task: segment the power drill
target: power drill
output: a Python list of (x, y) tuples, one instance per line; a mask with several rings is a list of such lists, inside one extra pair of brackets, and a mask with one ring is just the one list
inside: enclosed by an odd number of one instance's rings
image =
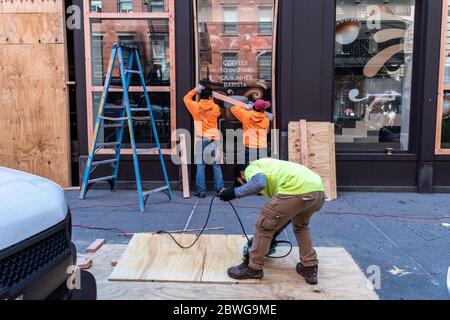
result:
[[(290, 223), (290, 222), (284, 226), (277, 232), (274, 235), (272, 239), (269, 251), (266, 256), (266, 257), (270, 257), (276, 253), (276, 249), (278, 245), (277, 237), (285, 230)], [(253, 245), (253, 238), (250, 238), (246, 245), (245, 246), (243, 252), (244, 261), (249, 261), (250, 252), (249, 254), (249, 252)]]

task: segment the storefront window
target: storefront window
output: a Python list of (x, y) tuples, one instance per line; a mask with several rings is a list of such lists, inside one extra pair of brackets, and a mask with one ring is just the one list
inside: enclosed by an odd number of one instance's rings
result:
[(274, 36), (274, 17), (276, 6), (276, 0), (248, 0), (244, 1), (226, 0), (196, 0), (197, 20), (197, 33), (198, 81), (205, 81), (215, 91), (231, 96), (243, 97), (252, 100), (260, 99), (272, 100), (272, 67)]
[[(169, 24), (167, 20), (128, 20), (95, 19), (91, 21), (91, 41), (92, 81), (94, 86), (103, 86), (106, 70), (108, 66), (111, 51), (113, 44), (118, 42), (134, 44), (138, 46), (141, 60), (141, 64), (147, 79), (147, 85), (152, 86), (170, 86), (170, 71)], [(114, 85), (120, 78), (119, 69), (117, 67), (112, 81)], [(138, 86), (140, 84), (138, 79), (134, 77), (132, 85)]]
[(361, 151), (393, 149), (399, 151), (408, 151), (409, 139), (411, 108), (411, 88), (413, 69), (413, 53), (415, 0), (365, 0), (361, 1), (347, 0), (338, 0), (336, 7), (335, 90), (334, 95), (334, 120), (336, 127), (336, 140), (339, 149)]
[[(170, 97), (170, 93), (149, 93), (149, 97), (151, 102), (153, 115), (162, 149), (170, 149), (171, 132)], [(148, 120), (149, 112), (134, 112), (132, 115), (136, 117), (134, 123), (134, 130), (136, 142), (138, 148), (149, 148), (156, 146), (154, 134)], [(111, 92), (108, 97), (108, 103), (105, 112), (105, 116), (113, 118), (117, 118), (121, 116), (122, 92)], [(118, 130), (117, 123), (106, 123), (100, 134), (100, 143), (114, 142)], [(130, 94), (130, 104), (137, 108), (146, 108), (144, 96), (142, 92), (134, 92)], [(101, 97), (101, 92), (97, 92), (93, 94), (94, 107), (92, 116), (95, 118), (98, 112), (99, 104)], [(128, 128), (124, 130), (123, 148), (131, 148)]]
[[(171, 139), (171, 132), (176, 129), (176, 112), (175, 71), (173, 66), (175, 47), (174, 22), (174, 0), (111, 0), (105, 1), (84, 0), (87, 18), (85, 22), (86, 70), (87, 77), (86, 81), (88, 118), (88, 137), (91, 145), (101, 96), (104, 89), (106, 74), (113, 45), (117, 43), (130, 44), (137, 46), (141, 64), (145, 75), (146, 87), (148, 92), (160, 142), (164, 152), (168, 153), (175, 144)], [(117, 58), (105, 109), (106, 115), (115, 118), (120, 116), (123, 94), (123, 88)], [(138, 148), (146, 148), (155, 146), (155, 138), (150, 123), (148, 111), (133, 113), (135, 137)], [(142, 85), (139, 77), (134, 76), (131, 80), (129, 91), (130, 105), (139, 108), (145, 108), (145, 104)], [(118, 129), (116, 123), (109, 123), (105, 122), (105, 126), (100, 133), (100, 142), (112, 142)], [(129, 154), (129, 133), (127, 129), (124, 134), (122, 151)], [(99, 153), (114, 153), (113, 149), (106, 148)], [(125, 50), (123, 54), (125, 64), (127, 64), (128, 56)]]
[(137, 13), (150, 12), (154, 13), (159, 12), (169, 12), (168, 0), (90, 0), (90, 8), (91, 12), (95, 12), (114, 13)]
[(443, 0), (443, 22), (442, 35), (441, 72), (439, 102), (437, 125), (437, 153), (441, 153), (450, 154), (450, 40), (450, 5), (448, 0)]

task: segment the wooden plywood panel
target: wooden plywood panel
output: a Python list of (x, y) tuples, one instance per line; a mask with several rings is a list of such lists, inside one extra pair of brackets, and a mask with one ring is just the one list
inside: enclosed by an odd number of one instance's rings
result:
[(113, 268), (110, 261), (117, 261), (128, 247), (125, 245), (105, 245), (93, 256), (94, 264), (90, 271), (95, 276), (97, 284), (98, 299), (103, 300), (251, 300), (277, 300), (281, 299), (294, 300), (377, 300), (378, 296), (371, 287), (367, 285), (367, 278), (344, 248), (316, 248), (321, 262), (319, 266), (319, 286), (310, 286), (305, 283), (304, 279), (296, 273), (295, 266), (298, 261), (298, 249), (294, 248), (293, 254), (289, 258), (278, 260), (267, 260), (265, 271), (266, 276), (260, 284), (241, 284), (237, 285), (219, 284), (185, 283), (139, 282), (112, 282), (108, 280)]
[[(242, 261), (243, 248), (247, 241), (244, 236), (208, 236), (203, 239), (203, 244), (206, 248), (206, 251), (204, 263), (204, 268), (201, 282), (210, 283), (237, 282), (236, 280), (232, 280), (227, 277), (227, 271), (229, 267), (239, 265)], [(260, 283), (260, 280), (248, 280), (244, 283)]]
[(63, 24), (64, 20), (62, 13), (49, 13), (47, 14), (0, 14), (0, 44), (26, 44), (49, 43), (64, 43), (64, 36), (63, 32), (64, 28)]
[(63, 45), (58, 45), (38, 44), (36, 45), (0, 45), (0, 68), (1, 72), (0, 83), (1, 88), (11, 87), (11, 81), (16, 81), (31, 88), (38, 88), (42, 89), (47, 88), (66, 88), (65, 80), (66, 76), (65, 62), (65, 49)]
[(0, 89), (0, 165), (39, 175), (57, 182), (64, 186), (69, 186), (69, 163), (67, 158), (69, 147), (67, 136), (68, 121), (61, 116), (67, 113), (65, 101), (66, 95), (65, 89), (30, 88), (21, 83), (12, 82), (10, 88)]
[[(113, 281), (137, 281), (192, 282), (237, 283), (227, 276), (227, 268), (232, 265), (239, 265), (242, 259), (242, 250), (246, 240), (242, 237), (234, 237), (223, 235), (203, 236), (193, 248), (186, 250), (179, 248), (168, 235), (136, 234), (133, 238), (110, 278)], [(190, 245), (195, 239), (196, 235), (176, 235), (176, 239), (184, 246)], [(259, 283), (259, 281), (248, 280), (244, 283)]]
[(300, 122), (291, 122), (289, 125), (289, 160), (306, 166), (321, 176), (325, 186), (325, 192), (329, 200), (335, 200), (337, 196), (336, 167), (335, 147), (334, 124), (323, 122), (307, 122), (307, 146), (308, 156), (307, 154), (308, 163), (303, 163), (302, 158), (302, 143), (302, 138)]
[[(183, 250), (177, 246), (169, 236), (165, 235), (156, 235), (136, 234), (131, 241), (126, 251), (120, 260), (110, 279), (117, 281), (152, 281), (197, 282), (201, 280), (205, 250), (200, 242), (190, 250)], [(187, 235), (181, 235), (176, 238), (183, 245), (190, 245), (193, 241), (191, 236)]]
[(46, 0), (30, 1), (0, 0), (0, 166), (13, 168), (48, 178), (65, 187), (71, 186), (70, 175), (69, 110), (66, 84), (67, 80), (67, 66), (65, 42), (65, 32), (63, 10), (63, 1)]
[(0, 0), (0, 13), (40, 13), (63, 12), (64, 0)]

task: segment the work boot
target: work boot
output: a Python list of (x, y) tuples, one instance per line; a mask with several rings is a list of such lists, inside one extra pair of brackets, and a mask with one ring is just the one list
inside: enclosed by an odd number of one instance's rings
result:
[(299, 263), (296, 268), (298, 274), (305, 278), (306, 282), (311, 285), (317, 285), (318, 283), (318, 267), (317, 265), (312, 267), (306, 267)]
[(202, 193), (197, 191), (197, 192), (194, 193), (195, 196), (201, 199), (202, 199), (206, 198), (206, 194)]
[(258, 280), (262, 279), (264, 277), (264, 273), (263, 270), (255, 270), (251, 268), (248, 266), (248, 262), (244, 258), (244, 262), (240, 265), (236, 267), (229, 268), (228, 271), (228, 276), (231, 278), (239, 280), (257, 279)]

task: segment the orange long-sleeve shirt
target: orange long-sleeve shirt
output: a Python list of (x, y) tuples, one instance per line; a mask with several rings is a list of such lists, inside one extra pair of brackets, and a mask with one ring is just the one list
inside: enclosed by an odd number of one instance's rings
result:
[(245, 147), (250, 148), (267, 148), (267, 137), (269, 130), (270, 126), (270, 122), (264, 113), (258, 112), (253, 110), (251, 111), (247, 110), (244, 105), (239, 105), (232, 108), (231, 111), (236, 118), (243, 124), (244, 136), (243, 142)]
[(220, 133), (218, 129), (218, 120), (221, 114), (220, 107), (211, 100), (206, 100), (194, 101), (193, 99), (198, 92), (194, 89), (187, 94), (184, 98), (184, 102), (187, 108), (193, 117), (196, 134), (204, 138), (217, 140), (220, 136)]

